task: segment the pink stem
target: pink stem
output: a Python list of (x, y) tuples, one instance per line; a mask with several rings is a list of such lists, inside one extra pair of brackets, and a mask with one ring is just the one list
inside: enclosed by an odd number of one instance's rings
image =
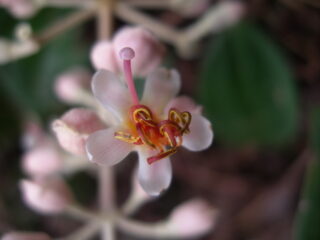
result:
[(131, 64), (131, 60), (123, 60), (124, 71), (128, 87), (131, 94), (131, 95), (134, 105), (138, 105), (139, 104), (139, 100), (134, 83), (133, 76), (132, 78)]

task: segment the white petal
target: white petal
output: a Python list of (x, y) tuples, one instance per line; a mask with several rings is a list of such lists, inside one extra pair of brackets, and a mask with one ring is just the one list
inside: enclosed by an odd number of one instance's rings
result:
[(148, 76), (146, 82), (142, 100), (142, 103), (145, 104), (158, 113), (162, 113), (165, 107), (170, 100), (175, 96), (176, 96), (180, 89), (181, 84), (180, 77), (179, 73), (175, 70), (169, 70), (161, 68), (155, 71)]
[(172, 177), (172, 168), (170, 158), (165, 158), (157, 161), (151, 164), (148, 164), (147, 159), (148, 157), (152, 156), (152, 152), (150, 155), (146, 152), (139, 151), (139, 157), (138, 178), (140, 183), (142, 187), (149, 195), (153, 196), (157, 196), (161, 194), (165, 190), (169, 187)]
[(93, 76), (92, 85), (92, 89), (95, 96), (101, 103), (105, 108), (111, 112), (120, 119), (123, 119), (124, 114), (125, 115), (132, 104), (128, 90), (124, 84), (116, 77), (116, 75), (109, 71), (105, 70), (100, 70)]
[(132, 149), (132, 145), (123, 141), (119, 140), (114, 137), (115, 128), (110, 128), (98, 131), (90, 135), (87, 140), (86, 145), (86, 149), (89, 160), (95, 163), (100, 164), (104, 164), (110, 166), (116, 164), (125, 158), (129, 154)]
[(203, 150), (207, 148), (211, 145), (213, 138), (213, 132), (211, 127), (211, 123), (205, 118), (202, 116), (197, 114), (193, 114), (190, 126), (190, 133), (187, 134), (183, 136), (183, 141), (182, 145), (188, 149), (192, 151), (199, 151)]

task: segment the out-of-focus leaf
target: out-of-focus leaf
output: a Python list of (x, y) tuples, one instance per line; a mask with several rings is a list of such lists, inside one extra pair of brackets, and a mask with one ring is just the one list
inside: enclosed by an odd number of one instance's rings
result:
[[(1, 85), (7, 92), (7, 94), (11, 100), (17, 107), (18, 111), (34, 112), (38, 113), (41, 117), (47, 117), (61, 105), (56, 100), (53, 91), (53, 86), (55, 78), (64, 71), (71, 67), (82, 65), (87, 63), (87, 48), (81, 41), (81, 31), (77, 28), (60, 35), (54, 39), (47, 45), (42, 48), (37, 54), (0, 67), (0, 73)], [(53, 19), (57, 19), (61, 17), (61, 12), (57, 10), (51, 10), (40, 14), (30, 21), (36, 30), (44, 29), (51, 24)]]
[(200, 98), (213, 124), (217, 139), (229, 144), (238, 145), (250, 144), (255, 145), (278, 145), (290, 141), (296, 132), (297, 122), (297, 103), (293, 78), (280, 50), (261, 30), (249, 23), (243, 22), (221, 34), (212, 41), (203, 66), (200, 87)]
[(295, 240), (316, 240), (320, 239), (320, 230), (319, 226), (320, 220), (320, 109), (316, 109), (312, 114), (311, 139), (312, 149), (314, 153), (315, 157), (308, 167), (305, 181), (303, 195), (300, 204), (296, 220), (295, 231)]

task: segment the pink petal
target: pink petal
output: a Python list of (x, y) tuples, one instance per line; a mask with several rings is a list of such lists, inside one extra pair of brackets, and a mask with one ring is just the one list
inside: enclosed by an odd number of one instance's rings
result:
[(161, 68), (155, 71), (148, 76), (146, 82), (142, 100), (142, 103), (148, 106), (159, 114), (162, 113), (165, 107), (172, 98), (176, 96), (180, 89), (181, 84), (180, 80), (180, 76), (176, 70), (169, 70)]
[(169, 187), (172, 177), (172, 168), (171, 163), (169, 158), (162, 159), (151, 164), (151, 165), (147, 163), (147, 158), (154, 154), (143, 151), (138, 152), (139, 156), (138, 179), (142, 187), (149, 195), (154, 196), (158, 196)]
[(119, 140), (114, 137), (115, 129), (113, 128), (109, 128), (105, 130), (100, 130), (90, 135), (87, 141), (86, 145), (86, 149), (89, 160), (95, 163), (100, 164), (105, 164), (111, 166), (116, 164), (125, 158), (132, 150), (132, 145), (123, 141)]
[(196, 104), (192, 99), (186, 96), (180, 96), (171, 100), (166, 107), (165, 111), (163, 112), (167, 113), (171, 108), (175, 108), (180, 111), (187, 111), (193, 114), (201, 114), (202, 110), (202, 108), (201, 106)]
[(100, 70), (93, 75), (92, 85), (92, 89), (95, 96), (100, 102), (104, 107), (120, 119), (123, 119), (123, 116), (127, 113), (129, 109), (132, 104), (128, 90), (124, 84), (116, 77), (116, 75), (109, 71), (105, 70)]
[(187, 134), (183, 136), (183, 141), (182, 145), (188, 149), (192, 151), (200, 151), (205, 149), (209, 147), (211, 144), (213, 140), (213, 132), (211, 127), (211, 123), (205, 118), (201, 115), (193, 114), (190, 126), (190, 133)]
[(86, 140), (90, 134), (98, 130), (105, 129), (105, 125), (99, 118), (94, 111), (86, 109), (80, 108), (75, 108), (70, 110), (66, 113), (59, 119), (55, 120), (52, 124), (52, 128), (54, 131), (60, 144), (65, 150), (77, 155), (86, 155), (85, 144)]

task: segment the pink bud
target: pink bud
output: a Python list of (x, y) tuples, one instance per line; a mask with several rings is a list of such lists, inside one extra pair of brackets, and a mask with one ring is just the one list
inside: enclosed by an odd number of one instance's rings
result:
[(244, 14), (245, 12), (245, 5), (243, 2), (239, 1), (233, 1), (229, 0), (231, 1), (222, 1), (217, 4), (216, 9), (216, 14), (217, 18), (215, 24), (213, 24), (212, 29), (215, 30), (219, 30), (234, 24), (239, 21)]
[(116, 57), (112, 43), (108, 41), (100, 41), (94, 45), (91, 51), (90, 57), (93, 65), (96, 69), (106, 69), (112, 72), (118, 73), (120, 70), (117, 63), (116, 58)]
[(51, 240), (51, 239), (48, 235), (44, 233), (32, 232), (9, 232), (11, 233), (4, 234), (1, 239), (2, 240)]
[(114, 47), (115, 52), (118, 53), (117, 56), (118, 65), (122, 67), (122, 59), (118, 56), (121, 49), (128, 47), (133, 49), (136, 54), (136, 56), (132, 62), (133, 74), (137, 76), (146, 76), (156, 68), (161, 62), (163, 58), (165, 51), (164, 47), (151, 33), (140, 27), (125, 27), (118, 31), (115, 36), (113, 41)]
[(25, 125), (24, 126), (24, 131), (22, 137), (22, 144), (25, 149), (29, 149), (36, 146), (37, 145), (46, 138), (43, 130), (37, 121), (27, 121)]
[(79, 155), (86, 155), (85, 146), (86, 140), (90, 134), (98, 130), (106, 128), (106, 127), (99, 118), (93, 111), (85, 109), (80, 108), (76, 108), (71, 110), (66, 113), (59, 119), (53, 122), (52, 127), (56, 135), (61, 146), (66, 150), (74, 154)]
[(172, 232), (177, 236), (182, 237), (196, 237), (207, 233), (212, 230), (215, 224), (217, 215), (215, 210), (214, 210), (204, 201), (200, 199), (194, 199), (182, 204), (175, 209), (171, 214), (169, 221), (169, 227)]
[(77, 103), (83, 92), (83, 91), (87, 91), (90, 87), (91, 78), (91, 74), (87, 71), (83, 69), (79, 68), (77, 68), (64, 73), (58, 77), (55, 83), (55, 91), (58, 97), (62, 100), (68, 103)]
[(25, 172), (33, 176), (46, 176), (51, 175), (56, 173), (63, 168), (63, 163), (62, 156), (56, 148), (53, 143), (49, 142), (40, 145), (32, 149), (24, 154), (22, 161), (22, 166)]
[(35, 181), (25, 180), (21, 181), (20, 186), (23, 195), (23, 199), (28, 206), (34, 210), (41, 213), (48, 214), (53, 214), (62, 212), (67, 207), (71, 204), (73, 199), (72, 194), (67, 186), (61, 179), (55, 178), (53, 179), (39, 179)]

